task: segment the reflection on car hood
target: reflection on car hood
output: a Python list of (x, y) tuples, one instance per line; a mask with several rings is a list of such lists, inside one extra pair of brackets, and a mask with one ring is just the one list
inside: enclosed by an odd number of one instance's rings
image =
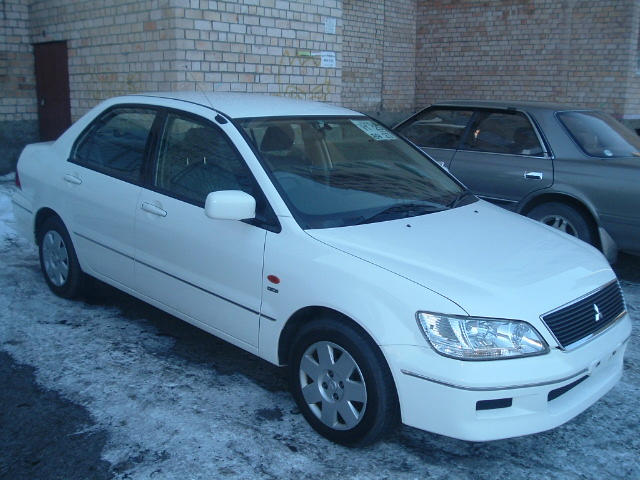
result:
[[(604, 257), (591, 246), (531, 220), (503, 210), (485, 202), (479, 202), (463, 207), (418, 217), (343, 228), (308, 230), (307, 233), (319, 241), (381, 267), (447, 297), (472, 315), (488, 317), (534, 319), (541, 314), (575, 299), (599, 287), (615, 277)], [(416, 307), (428, 309), (429, 305), (421, 305), (416, 299)]]

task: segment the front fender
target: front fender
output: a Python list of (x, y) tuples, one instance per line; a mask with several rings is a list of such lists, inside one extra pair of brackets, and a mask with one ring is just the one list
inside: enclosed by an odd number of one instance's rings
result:
[[(315, 309), (332, 310), (351, 319), (364, 329), (377, 345), (410, 345), (427, 346), (426, 342), (416, 322), (416, 312), (421, 309), (463, 315), (467, 313), (450, 300), (392, 272), (324, 244), (299, 231), (284, 228), (280, 234), (268, 234), (265, 251), (264, 276), (265, 280), (261, 313), (259, 355), (272, 363), (281, 363), (278, 354), (280, 338), (286, 325), (299, 312), (310, 307)], [(279, 283), (275, 284), (266, 279), (270, 276), (278, 277)], [(291, 241), (292, 236), (298, 236), (297, 241)]]

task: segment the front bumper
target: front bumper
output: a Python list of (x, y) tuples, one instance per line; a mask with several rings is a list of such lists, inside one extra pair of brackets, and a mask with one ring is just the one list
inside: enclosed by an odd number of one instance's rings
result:
[(631, 332), (631, 322), (626, 314), (619, 322), (596, 338), (572, 352), (554, 350), (546, 355), (520, 359), (464, 362), (440, 356), (429, 347), (388, 346), (383, 348), (392, 368), (400, 401), (403, 423), (424, 430), (463, 440), (474, 441), (496, 440), (535, 433), (557, 427), (581, 413), (609, 391), (622, 376), (624, 352)]

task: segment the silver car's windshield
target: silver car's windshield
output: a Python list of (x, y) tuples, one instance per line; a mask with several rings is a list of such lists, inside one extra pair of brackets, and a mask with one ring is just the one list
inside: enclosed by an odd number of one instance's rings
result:
[(558, 111), (557, 116), (579, 146), (585, 153), (591, 156), (603, 158), (640, 156), (640, 137), (619, 122), (603, 112), (593, 111)]
[(294, 118), (246, 119), (238, 122), (262, 156), (276, 186), (302, 228), (325, 228), (360, 224), (427, 214), (477, 201), (472, 195), (466, 195), (463, 187), (421, 152), (369, 117), (338, 117), (326, 118)]

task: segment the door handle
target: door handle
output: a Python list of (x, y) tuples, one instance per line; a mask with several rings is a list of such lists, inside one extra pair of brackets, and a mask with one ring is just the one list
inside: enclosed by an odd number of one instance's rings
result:
[(543, 173), (541, 172), (525, 172), (524, 174), (524, 178), (527, 179), (542, 180), (543, 178)]
[(155, 205), (145, 202), (144, 201), (141, 205), (142, 210), (143, 210), (154, 215), (165, 217), (167, 216), (167, 212), (161, 208)]
[(78, 185), (82, 184), (82, 180), (76, 176), (71, 174), (65, 174), (63, 178), (66, 182), (73, 184)]

